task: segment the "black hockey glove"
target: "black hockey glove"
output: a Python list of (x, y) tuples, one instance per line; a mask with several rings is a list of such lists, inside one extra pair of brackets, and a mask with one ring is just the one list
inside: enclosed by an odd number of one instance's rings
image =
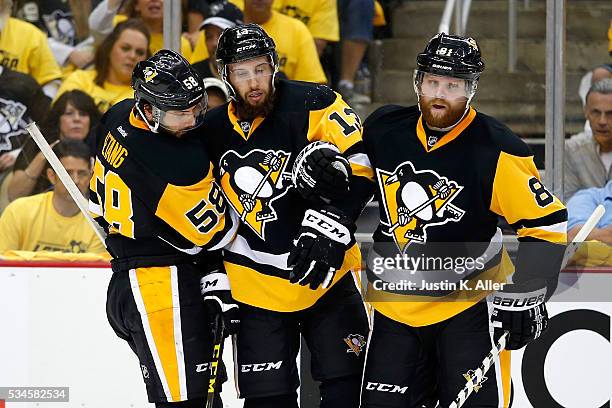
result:
[(341, 198), (349, 192), (349, 178), (353, 172), (347, 159), (343, 157), (337, 147), (330, 143), (318, 141), (307, 145), (299, 154), (294, 163), (292, 171), (292, 180), (293, 184), (299, 193), (306, 199), (316, 203), (322, 200), (327, 204), (334, 200)]
[(238, 306), (232, 298), (230, 288), (229, 281), (227, 275), (220, 270), (213, 270), (212, 272), (202, 277), (200, 281), (200, 288), (206, 310), (212, 322), (218, 314), (222, 314), (223, 321), (226, 335), (231, 335), (237, 333), (240, 325), (240, 318)]
[(518, 284), (507, 284), (502, 291), (496, 292), (488, 297), (494, 308), (491, 320), (495, 329), (495, 339), (500, 338), (504, 331), (508, 331), (509, 335), (506, 344), (506, 349), (511, 350), (519, 349), (541, 336), (548, 326), (548, 317), (545, 304), (546, 288), (546, 281), (537, 279)]
[(293, 268), (289, 279), (291, 283), (298, 283), (303, 286), (308, 285), (314, 290), (320, 286), (325, 289), (330, 286), (336, 271), (343, 263), (345, 251), (355, 243), (354, 235), (356, 228), (355, 224), (334, 207), (327, 207), (319, 211), (311, 209), (307, 210), (302, 221), (300, 229), (294, 242), (294, 247), (290, 253), (287, 262), (288, 266)]

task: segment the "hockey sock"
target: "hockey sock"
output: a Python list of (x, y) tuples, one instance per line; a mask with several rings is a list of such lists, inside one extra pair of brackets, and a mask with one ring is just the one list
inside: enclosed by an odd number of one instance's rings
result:
[(245, 399), (244, 408), (298, 408), (297, 397), (297, 393), (295, 392), (290, 394), (266, 397), (256, 398), (249, 398)]
[(358, 376), (346, 376), (322, 381), (320, 387), (321, 401), (320, 408), (354, 408), (359, 406), (359, 401), (361, 382), (361, 378)]

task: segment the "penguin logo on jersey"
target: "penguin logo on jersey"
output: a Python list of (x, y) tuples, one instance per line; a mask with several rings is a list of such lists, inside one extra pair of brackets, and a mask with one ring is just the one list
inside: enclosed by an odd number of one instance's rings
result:
[(401, 253), (413, 242), (423, 243), (427, 241), (426, 229), (432, 226), (444, 224), (448, 222), (458, 222), (463, 216), (465, 211), (451, 204), (453, 200), (463, 188), (453, 181), (449, 181), (446, 177), (442, 177), (432, 170), (416, 171), (410, 161), (400, 164), (393, 173), (377, 169), (377, 177), (387, 218), (387, 234), (393, 237)]
[(25, 126), (26, 125), (24, 115), (27, 109), (26, 106), (21, 103), (0, 98), (0, 151), (5, 151), (12, 150), (10, 138), (21, 135), (26, 133)]
[(260, 238), (265, 239), (265, 224), (277, 219), (277, 214), (272, 206), (272, 202), (283, 196), (291, 185), (291, 173), (285, 171), (289, 161), (290, 153), (280, 151), (255, 149), (243, 156), (232, 150), (227, 152), (221, 157), (220, 164), (221, 185), (231, 205), (240, 216), (242, 221), (248, 225)]

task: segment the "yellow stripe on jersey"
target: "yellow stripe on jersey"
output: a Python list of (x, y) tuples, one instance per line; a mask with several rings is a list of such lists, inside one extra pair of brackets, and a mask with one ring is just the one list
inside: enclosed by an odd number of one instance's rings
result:
[(367, 178), (372, 181), (374, 181), (374, 176), (372, 168), (351, 162), (350, 161), (350, 166), (352, 170), (352, 174), (355, 176), (359, 176)]
[(509, 408), (510, 404), (511, 386), (511, 351), (507, 350), (502, 350), (499, 356), (501, 369), (500, 367), (503, 393), (503, 399), (504, 397), (503, 406), (505, 408)]
[(558, 198), (551, 194), (545, 187), (541, 181), (536, 167), (533, 161), (533, 156), (520, 157), (501, 151), (497, 164), (496, 172), (494, 177), (490, 210), (501, 216), (505, 217), (509, 224), (514, 224), (521, 220), (531, 220), (530, 228), (519, 229), (519, 237), (531, 237), (553, 242), (566, 242), (565, 227), (559, 231), (545, 231), (550, 222), (543, 221), (543, 225), (538, 225), (537, 220), (565, 208)]
[(361, 254), (356, 244), (346, 252), (343, 264), (335, 276), (329, 288), (325, 289), (319, 288), (312, 290), (308, 287), (290, 283), (288, 279), (262, 274), (251, 268), (225, 261), (224, 265), (230, 282), (232, 295), (235, 300), (256, 307), (281, 312), (292, 312), (306, 309), (313, 305), (320, 298), (347, 273), (353, 273), (358, 275), (361, 263)]
[[(413, 296), (390, 293), (375, 290), (369, 282), (365, 300), (371, 304), (376, 311), (395, 321), (415, 327), (426, 326), (444, 321), (468, 309), (486, 297), (491, 291), (482, 290), (456, 291), (444, 297)], [(507, 253), (503, 250), (501, 262), (497, 265), (483, 272), (473, 279), (468, 281), (468, 286), (475, 289), (477, 282), (485, 282), (506, 283), (508, 278), (514, 271), (514, 266)]]
[(531, 237), (550, 242), (565, 244), (567, 240), (567, 236), (566, 232), (558, 232), (548, 231), (544, 229), (535, 227), (536, 228), (521, 228), (517, 230), (518, 238), (527, 237)]
[(468, 113), (451, 131), (450, 131), (438, 140), (438, 141), (432, 148), (428, 147), (427, 136), (423, 124), (423, 116), (421, 115), (417, 123), (417, 130), (416, 128), (417, 135), (424, 148), (428, 153), (441, 147), (451, 142), (458, 137), (476, 117), (476, 112), (471, 106)]
[(202, 246), (209, 242), (216, 234), (225, 228), (225, 214), (222, 195), (219, 186), (215, 183), (211, 164), (207, 176), (196, 184), (188, 186), (179, 186), (168, 184), (159, 201), (155, 215), (167, 223), (175, 230), (191, 242), (198, 246)]
[(165, 377), (170, 395), (168, 399), (172, 402), (181, 400), (179, 375), (174, 328), (174, 300), (178, 301), (178, 293), (173, 293), (171, 281), (171, 267), (151, 267), (149, 268), (139, 268), (135, 270), (138, 288), (131, 288), (139, 291), (146, 313), (142, 318), (147, 319), (149, 328), (145, 327), (145, 331), (150, 330), (154, 344), (149, 344), (154, 360), (158, 359), (164, 372), (157, 372)]

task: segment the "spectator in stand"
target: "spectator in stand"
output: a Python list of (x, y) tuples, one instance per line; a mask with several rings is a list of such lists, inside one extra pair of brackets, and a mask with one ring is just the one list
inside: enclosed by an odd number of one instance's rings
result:
[(140, 19), (130, 19), (117, 25), (111, 34), (105, 38), (96, 51), (94, 66), (95, 70), (76, 70), (65, 80), (58, 92), (58, 96), (69, 90), (78, 89), (84, 91), (94, 99), (99, 111), (103, 113), (111, 106), (125, 99), (133, 98), (133, 90), (131, 86), (132, 72), (136, 64), (148, 57), (149, 35), (147, 28)]
[(604, 215), (593, 230), (588, 236), (586, 240), (597, 240), (612, 245), (612, 179), (602, 188), (593, 187), (577, 191), (567, 203), (568, 217), (568, 223), (567, 227), (568, 235), (568, 242), (573, 239), (595, 209), (600, 204), (604, 206), (606, 210)]
[(610, 64), (603, 64), (599, 65), (594, 68), (589, 72), (583, 76), (580, 83), (578, 92), (583, 106), (585, 105), (586, 101), (586, 95), (592, 84), (593, 84), (603, 79), (612, 78), (612, 63)]
[(205, 88), (208, 96), (207, 110), (210, 110), (222, 105), (223, 105), (229, 101), (229, 94), (225, 85), (220, 79), (212, 77), (208, 77), (203, 79)]
[(321, 83), (328, 82), (319, 60), (314, 40), (307, 27), (300, 21), (284, 15), (271, 9), (273, 0), (244, 0), (244, 11), (245, 23), (254, 23), (261, 26), (275, 42), (279, 60), (279, 71), (285, 75), (288, 79)]
[[(151, 56), (163, 48), (163, 0), (127, 0), (122, 9), (125, 14), (118, 14), (122, 1), (120, 0), (104, 0), (94, 9), (89, 18), (90, 31), (94, 38), (97, 44), (112, 31), (114, 25), (127, 19), (138, 18), (146, 25), (150, 34), (150, 39), (149, 50)], [(192, 51), (191, 44), (185, 37), (181, 36), (181, 53), (187, 60), (191, 59)]]
[[(37, 251), (56, 251), (76, 253), (90, 252), (103, 254), (106, 250), (53, 170), (49, 168), (46, 175), (54, 186), (53, 191), (22, 198), (14, 201), (8, 206), (0, 217), (0, 253), (10, 250)], [(80, 190), (84, 195), (88, 190), (89, 180), (91, 176), (91, 165), (89, 149), (82, 141), (66, 140), (57, 144), (53, 150), (66, 170)]]
[(358, 94), (354, 90), (355, 76), (364, 57), (368, 46), (373, 37), (374, 0), (338, 0), (338, 13), (340, 21), (341, 56), (340, 79), (338, 83), (338, 90), (349, 104), (362, 103), (370, 103), (370, 96)]
[(32, 24), (10, 17), (12, 0), (0, 0), (0, 63), (10, 69), (30, 75), (43, 87), (43, 91), (50, 97), (54, 97), (60, 84), (61, 72), (48, 45), (46, 35)]
[[(49, 144), (53, 145), (60, 140), (70, 140), (87, 141), (91, 152), (93, 152), (93, 141), (87, 140), (91, 130), (96, 126), (100, 118), (100, 114), (90, 96), (79, 90), (73, 90), (64, 93), (55, 101), (42, 128), (42, 132)], [(25, 144), (16, 161), (7, 191), (9, 200), (12, 201), (18, 198), (34, 194), (38, 194), (49, 190), (52, 185), (44, 172), (47, 166), (47, 161), (33, 140), (29, 139)]]
[(64, 77), (76, 68), (82, 69), (91, 64), (94, 57), (93, 40), (89, 35), (89, 29), (87, 21), (93, 5), (97, 4), (98, 0), (15, 0), (16, 16), (36, 26), (47, 34), (49, 46), (58, 64), (62, 69)]
[[(321, 56), (324, 49), (329, 42), (336, 42), (340, 39), (337, 6), (337, 0), (273, 0), (272, 8), (280, 13), (299, 20), (305, 24), (314, 38), (318, 55)], [(244, 9), (244, 0), (228, 0), (237, 6), (240, 10)], [(194, 50), (194, 56), (193, 60), (197, 61), (195, 55), (197, 50)]]
[(182, 0), (184, 13), (185, 16), (183, 25), (186, 30), (183, 34), (189, 41), (193, 50), (195, 51), (195, 46), (201, 33), (200, 30), (203, 22), (207, 17), (210, 6), (210, 2), (206, 0)]
[(582, 132), (571, 137), (565, 144), (564, 175), (564, 193), (566, 202), (579, 190), (591, 187), (603, 187), (610, 179), (610, 168), (612, 164), (612, 78), (593, 83), (586, 96), (585, 115), (592, 130), (592, 134)]
[(244, 17), (242, 11), (232, 3), (214, 3), (210, 8), (208, 12), (208, 16), (203, 22), (200, 29), (204, 32), (201, 42), (197, 44), (194, 52), (194, 56), (201, 53), (202, 44), (205, 44), (207, 58), (193, 64), (193, 68), (199, 73), (202, 78), (213, 77), (220, 78), (217, 68), (215, 57), (218, 40), (224, 29), (234, 27), (243, 23)]
[(285, 15), (295, 18), (303, 22), (308, 28), (314, 39), (319, 57), (322, 55), (323, 51), (329, 42), (337, 42), (340, 38), (337, 5), (337, 0), (274, 0), (274, 9)]
[(11, 70), (0, 65), (0, 183), (2, 183), (6, 175), (10, 172), (23, 145), (29, 137), (26, 126), (32, 120), (39, 122), (45, 118), (49, 109), (50, 99), (43, 92), (39, 84), (29, 75)]

